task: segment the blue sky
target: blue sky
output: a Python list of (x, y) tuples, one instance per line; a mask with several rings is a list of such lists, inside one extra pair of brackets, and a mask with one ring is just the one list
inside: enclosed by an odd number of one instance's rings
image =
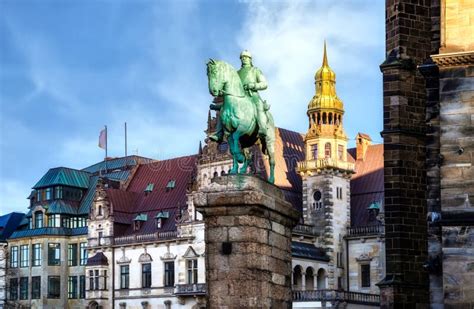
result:
[(30, 189), (49, 168), (60, 166), (82, 168), (101, 160), (104, 154), (97, 146), (99, 131), (107, 124), (109, 131), (109, 156), (120, 156), (124, 154), (123, 123), (127, 121), (129, 153), (160, 159), (195, 153), (204, 134), (210, 97), (207, 87), (205, 64), (209, 58), (224, 60), (239, 68), (239, 52), (248, 48), (253, 54), (253, 62), (267, 77), (269, 88), (260, 94), (270, 103), (277, 126), (304, 133), (307, 127), (306, 108), (314, 93), (314, 74), (321, 64), (323, 41), (327, 39), (329, 64), (337, 74), (337, 91), (345, 106), (345, 129), (351, 139), (359, 132), (369, 133), (375, 142), (382, 142), (379, 133), (382, 128), (382, 76), (378, 67), (384, 58), (384, 0), (319, 1), (118, 1), (0, 0), (0, 215), (12, 211), (26, 211)]

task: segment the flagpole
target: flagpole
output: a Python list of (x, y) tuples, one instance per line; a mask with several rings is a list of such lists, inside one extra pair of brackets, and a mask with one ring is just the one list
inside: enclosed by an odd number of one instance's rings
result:
[(124, 126), (125, 134), (125, 166), (127, 169), (128, 165), (127, 150), (127, 125), (126, 121)]
[(105, 124), (105, 165), (106, 175), (107, 173), (108, 168), (107, 166), (107, 162), (108, 152), (107, 154), (108, 148), (107, 150), (108, 146), (108, 136), (107, 127)]

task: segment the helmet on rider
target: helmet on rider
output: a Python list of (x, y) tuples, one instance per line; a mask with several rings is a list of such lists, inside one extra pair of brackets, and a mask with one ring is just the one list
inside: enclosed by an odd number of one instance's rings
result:
[(240, 59), (245, 56), (246, 57), (252, 58), (251, 53), (247, 50), (243, 50), (240, 55)]

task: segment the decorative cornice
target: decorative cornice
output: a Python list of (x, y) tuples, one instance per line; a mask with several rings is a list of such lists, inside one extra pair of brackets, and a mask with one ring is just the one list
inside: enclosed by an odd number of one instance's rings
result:
[(469, 51), (467, 52), (461, 52), (451, 53), (432, 55), (431, 57), (436, 64), (440, 67), (452, 66), (473, 65), (474, 63), (474, 51)]

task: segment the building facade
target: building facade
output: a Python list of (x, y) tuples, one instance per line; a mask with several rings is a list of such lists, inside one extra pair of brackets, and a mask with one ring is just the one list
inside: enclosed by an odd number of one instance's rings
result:
[[(13, 306), (56, 308), (205, 308), (206, 285), (204, 223), (193, 205), (193, 194), (202, 187), (210, 185), (213, 178), (227, 174), (232, 163), (227, 144), (217, 144), (206, 139), (204, 146), (199, 145), (199, 154), (159, 161), (134, 156), (107, 160), (81, 170), (58, 168), (49, 170), (32, 189), (28, 214), (21, 226), (8, 239), (9, 252), (7, 281), (8, 299)], [(292, 250), (292, 283), (294, 294), (294, 307), (319, 307), (344, 303), (377, 306), (379, 289), (375, 284), (385, 276), (383, 213), (383, 150), (381, 145), (371, 145), (371, 137), (361, 133), (356, 136), (356, 148), (348, 149), (343, 123), (344, 107), (336, 92), (336, 75), (330, 67), (325, 47), (322, 66), (315, 74), (315, 94), (308, 107), (308, 132), (304, 134), (277, 128), (275, 150), (276, 155), (275, 184), (283, 191), (285, 198), (302, 214), (299, 224), (293, 229)], [(253, 162), (248, 171), (266, 179), (269, 168), (259, 148), (252, 149)], [(206, 133), (215, 131), (216, 118), (209, 114)]]

